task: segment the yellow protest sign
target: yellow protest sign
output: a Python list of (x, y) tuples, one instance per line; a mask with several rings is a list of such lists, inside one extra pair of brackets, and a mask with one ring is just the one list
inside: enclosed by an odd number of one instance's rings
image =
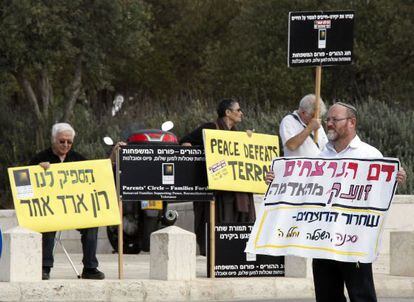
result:
[(120, 216), (111, 163), (109, 159), (97, 160), (51, 164), (49, 169), (45, 170), (38, 165), (30, 166), (9, 168), (8, 171), (14, 203), (19, 225), (38, 232), (43, 232), (93, 227), (120, 224)]
[(250, 136), (245, 132), (204, 129), (203, 133), (209, 189), (214, 190), (218, 190), (259, 193), (265, 193), (267, 189), (264, 179), (266, 172), (270, 170), (270, 165), (273, 159), (279, 156), (279, 141), (278, 136), (254, 133)]

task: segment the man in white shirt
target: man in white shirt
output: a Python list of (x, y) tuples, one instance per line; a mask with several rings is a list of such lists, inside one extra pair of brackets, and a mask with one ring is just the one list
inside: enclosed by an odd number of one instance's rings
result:
[[(325, 132), (321, 126), (320, 119), (314, 118), (316, 98), (314, 94), (308, 94), (302, 98), (299, 104), (299, 108), (292, 113), (285, 116), (280, 123), (279, 132), (283, 147), (285, 157), (290, 156), (304, 156), (313, 157), (318, 155), (328, 141)], [(319, 104), (319, 116), (325, 115), (326, 108), (321, 98)], [(318, 135), (317, 143), (314, 142), (314, 134), (317, 130)]]
[[(344, 291), (344, 284), (346, 286), (350, 300), (354, 302), (364, 302), (377, 301), (374, 283), (371, 263), (360, 263), (344, 262), (326, 259), (313, 259), (313, 272), (315, 292), (317, 302), (329, 302), (333, 301), (342, 302), (346, 302)], [(357, 115), (356, 109), (351, 105), (339, 102), (330, 107), (326, 118), (327, 134), (329, 141), (319, 156), (324, 157), (349, 158), (383, 158), (381, 152), (369, 144), (362, 142), (356, 133)], [(405, 182), (406, 176), (405, 170), (401, 168), (397, 175), (397, 181), (401, 183)]]
[[(346, 286), (349, 297), (352, 302), (366, 302), (377, 301), (374, 283), (371, 263), (359, 263), (345, 262), (326, 259), (313, 259), (313, 272), (316, 302), (346, 302), (344, 291), (344, 284)], [(328, 142), (319, 157), (350, 158), (383, 158), (381, 152), (369, 144), (362, 142), (356, 133), (357, 117), (357, 112), (354, 106), (344, 103), (339, 102), (331, 106), (328, 112), (326, 121)], [(397, 182), (401, 184), (406, 181), (406, 173), (402, 167), (397, 174)], [(274, 173), (271, 171), (266, 174), (266, 183), (270, 184), (274, 178)]]

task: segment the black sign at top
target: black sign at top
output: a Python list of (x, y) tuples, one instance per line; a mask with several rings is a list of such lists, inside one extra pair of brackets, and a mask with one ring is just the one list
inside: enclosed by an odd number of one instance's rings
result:
[(288, 67), (307, 66), (317, 66), (340, 65), (351, 64), (353, 55), (353, 28), (355, 15), (353, 11), (336, 11), (324, 12), (321, 11), (317, 12), (289, 12), (289, 19), (288, 58)]

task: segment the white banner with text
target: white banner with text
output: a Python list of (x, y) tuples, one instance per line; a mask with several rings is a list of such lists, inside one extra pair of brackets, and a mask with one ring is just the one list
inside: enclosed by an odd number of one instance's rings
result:
[(397, 186), (396, 177), (399, 167), (399, 160), (392, 158), (370, 159), (359, 159), (345, 158), (341, 159), (325, 158), (298, 158), (284, 157), (273, 160), (272, 166), (275, 176), (266, 193), (245, 251), (249, 253), (273, 255), (293, 255), (305, 257), (330, 259), (348, 262), (356, 262), (369, 263), (374, 261), (379, 252), (381, 235), (387, 212), (390, 206)]

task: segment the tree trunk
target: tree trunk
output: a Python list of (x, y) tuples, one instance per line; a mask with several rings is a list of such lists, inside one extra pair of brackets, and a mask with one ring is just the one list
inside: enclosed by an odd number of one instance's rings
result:
[(20, 86), (24, 92), (29, 102), (32, 106), (36, 119), (40, 121), (41, 120), (43, 119), (42, 113), (41, 113), (39, 105), (38, 100), (30, 82), (22, 71), (17, 71), (19, 72), (14, 73), (14, 75)]
[(42, 150), (46, 148), (45, 137), (45, 127), (44, 123), (39, 121), (36, 131), (36, 149), (38, 150)]
[(40, 75), (39, 88), (41, 98), (43, 107), (43, 117), (45, 121), (48, 121), (49, 117), (49, 106), (53, 101), (52, 96), (53, 98), (52, 88), (49, 80), (47, 68), (42, 68)]
[(77, 59), (75, 68), (74, 77), (72, 82), (68, 88), (66, 92), (67, 101), (65, 105), (65, 108), (63, 120), (65, 122), (69, 121), (73, 113), (73, 109), (76, 102), (80, 94), (81, 89), (82, 73), (82, 62), (83, 58), (80, 54)]
[[(34, 113), (37, 124), (36, 131), (36, 150), (44, 149), (45, 147), (44, 128), (45, 130), (46, 121), (45, 117), (42, 113), (40, 109), (38, 99), (36, 95), (30, 82), (26, 76), (23, 71), (18, 71), (13, 73), (19, 85), (24, 92), (31, 106)], [(46, 112), (46, 117), (47, 115), (48, 107), (43, 109), (43, 111)]]

